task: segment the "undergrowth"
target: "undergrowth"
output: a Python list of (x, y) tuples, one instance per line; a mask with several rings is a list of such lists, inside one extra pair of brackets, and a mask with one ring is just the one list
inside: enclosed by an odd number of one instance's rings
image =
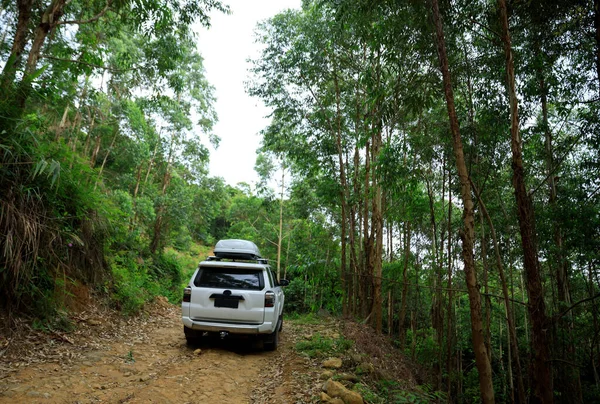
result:
[[(322, 318), (319, 317), (312, 312), (308, 313), (300, 313), (294, 312), (286, 316), (288, 319), (300, 325), (313, 325), (322, 323)], [(287, 298), (286, 301), (287, 304)]]
[(407, 390), (397, 382), (388, 380), (381, 380), (375, 386), (371, 386), (361, 383), (356, 384), (354, 388), (361, 394), (366, 402), (373, 404), (404, 404), (408, 403), (415, 404), (426, 404), (434, 402), (446, 402), (446, 395), (440, 391), (435, 391), (428, 385), (421, 386), (415, 390)]
[(349, 350), (353, 345), (353, 341), (346, 339), (342, 336), (335, 338), (324, 336), (319, 333), (315, 333), (309, 340), (297, 342), (296, 349), (311, 358), (334, 356), (340, 355)]

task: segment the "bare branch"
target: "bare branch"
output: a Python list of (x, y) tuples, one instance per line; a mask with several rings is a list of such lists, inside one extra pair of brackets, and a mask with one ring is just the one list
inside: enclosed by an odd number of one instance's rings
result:
[(573, 362), (567, 360), (556, 358), (552, 359), (549, 359), (548, 362), (559, 362), (564, 363), (576, 368), (584, 368), (584, 366), (579, 365)]
[(95, 16), (87, 20), (78, 20), (60, 21), (57, 23), (58, 25), (67, 24), (77, 24), (79, 25), (86, 24), (97, 21), (98, 20), (107, 12), (111, 5), (112, 1), (113, 0), (107, 0), (105, 7)]
[(559, 158), (557, 163), (551, 169), (544, 179), (539, 183), (537, 187), (530, 192), (531, 196), (535, 194), (542, 186), (542, 185), (546, 184), (548, 180), (556, 171), (562, 164), (566, 158), (573, 149), (579, 142), (587, 132), (583, 131), (577, 136), (573, 142), (561, 157)]
[(115, 69), (115, 68), (98, 65), (76, 59), (72, 59), (60, 58), (48, 55), (43, 55), (41, 57), (47, 59), (65, 62), (75, 63), (84, 65), (90, 67), (112, 72), (125, 72), (135, 70), (138, 68), (124, 69)]
[(581, 300), (575, 303), (553, 318), (553, 322), (558, 320), (564, 316), (570, 311), (579, 305), (586, 302), (594, 300), (600, 297), (600, 293), (599, 293), (595, 295)]

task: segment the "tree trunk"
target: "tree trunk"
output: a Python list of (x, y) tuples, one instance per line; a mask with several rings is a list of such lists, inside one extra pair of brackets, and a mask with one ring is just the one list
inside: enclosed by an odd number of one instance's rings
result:
[(132, 194), (133, 206), (134, 216), (130, 219), (129, 230), (131, 233), (134, 229), (135, 223), (137, 223), (138, 214), (137, 209), (137, 197), (139, 190), (139, 188), (141, 181), (142, 163), (140, 163), (138, 167), (137, 173), (136, 176), (136, 183), (134, 189), (133, 196)]
[[(548, 118), (547, 89), (543, 71), (541, 66), (538, 71), (541, 98), (542, 116), (542, 124), (544, 132), (546, 169), (549, 195), (549, 206), (555, 218), (556, 212), (556, 201), (557, 197), (556, 184), (553, 172), (554, 166), (552, 135)], [(566, 260), (564, 258), (562, 230), (556, 220), (553, 218), (553, 231), (556, 250), (553, 261), (548, 264), (555, 267), (555, 272), (558, 296), (559, 312), (568, 307), (571, 303)], [(578, 398), (580, 403), (582, 395), (579, 370), (566, 363), (560, 362), (557, 365), (557, 375), (558, 389), (564, 397)], [(560, 327), (565, 337), (566, 352), (562, 351), (563, 359), (567, 360), (575, 356), (575, 347), (573, 341), (573, 324), (571, 312), (567, 317), (562, 317), (559, 321)], [(540, 54), (539, 45), (535, 49)], [(557, 344), (559, 339), (557, 334)]]
[(101, 137), (99, 134), (95, 139), (94, 149), (93, 149), (91, 158), (90, 159), (90, 167), (93, 168), (95, 167), (98, 153), (100, 148), (101, 142)]
[(531, 373), (532, 381), (533, 403), (553, 403), (552, 372), (549, 359), (549, 350), (546, 332), (549, 326), (544, 299), (535, 236), (535, 225), (532, 201), (526, 190), (519, 129), (518, 105), (511, 42), (509, 30), (507, 9), (505, 0), (498, 0), (502, 30), (502, 40), (505, 51), (511, 122), (511, 144), (513, 177), (512, 181), (515, 192), (524, 260), (524, 265), (529, 302), (528, 307), (532, 325), (532, 340), (533, 364)]
[(289, 255), (291, 244), (291, 238), (292, 240), (291, 234), (288, 238), (288, 240), (286, 252), (286, 260), (284, 268), (284, 279), (287, 279), (287, 270), (289, 266)]
[(148, 164), (148, 168), (146, 172), (144, 181), (144, 185), (147, 184), (149, 177), (153, 167), (158, 149), (158, 146), (160, 142), (160, 138), (159, 137), (156, 144), (151, 158)]
[(9, 85), (11, 85), (15, 78), (16, 72), (21, 63), (22, 55), (25, 49), (27, 43), (28, 29), (30, 23), (32, 12), (33, 0), (17, 0), (18, 15), (16, 28), (11, 51), (3, 70), (2, 75), (2, 82), (1, 87), (6, 95)]
[[(372, 266), (373, 284), (373, 308), (372, 306), (374, 328), (378, 333), (382, 333), (383, 317), (382, 274), (383, 244), (383, 195), (381, 185), (381, 179), (377, 171), (377, 161), (379, 157), (383, 141), (381, 107), (381, 96), (378, 96), (374, 106), (372, 115), (377, 118), (373, 120), (372, 134), (372, 151), (371, 155), (372, 165), (372, 196), (373, 200), (372, 209), (372, 256), (373, 268)], [(378, 49), (376, 61), (376, 88), (377, 94), (380, 94), (381, 76), (381, 51)]]
[(430, 222), (431, 226), (432, 238), (433, 272), (433, 282), (434, 286), (431, 310), (431, 315), (432, 327), (435, 331), (436, 336), (435, 340), (438, 360), (434, 367), (434, 372), (437, 374), (438, 382), (437, 390), (441, 388), (441, 377), (442, 373), (441, 362), (442, 345), (443, 337), (443, 321), (442, 298), (442, 282), (440, 253), (438, 251), (437, 222), (436, 224), (434, 205), (434, 196), (431, 183), (428, 178), (425, 178), (429, 203)]
[(452, 281), (452, 239), (451, 235), (452, 225), (452, 209), (451, 178), (450, 171), (448, 168), (448, 230), (447, 228), (448, 236), (447, 245), (448, 253), (447, 251), (448, 260), (447, 283), (448, 296), (447, 317), (447, 362), (446, 366), (447, 372), (447, 393), (449, 398), (451, 398), (451, 382), (452, 378), (450, 377), (451, 371), (452, 345), (453, 338), (452, 329), (452, 315), (454, 304), (453, 304)]
[(371, 306), (370, 301), (372, 297), (370, 294), (372, 283), (372, 251), (371, 239), (369, 231), (369, 210), (370, 206), (369, 202), (370, 176), (370, 143), (368, 140), (365, 149), (365, 167), (363, 197), (364, 206), (363, 207), (363, 251), (364, 261), (362, 270), (361, 289), (362, 287), (361, 298), (361, 316), (366, 319), (369, 314)]
[(489, 271), (487, 259), (487, 244), (482, 211), (479, 216), (481, 227), (481, 255), (483, 270), (484, 296), (484, 311), (485, 317), (484, 326), (485, 344), (487, 349), (489, 362), (492, 363), (491, 324), (491, 299), (489, 295)]
[(85, 106), (88, 112), (88, 121), (90, 122), (88, 128), (83, 153), (84, 156), (87, 156), (89, 152), (91, 141), (91, 136), (95, 126), (95, 115), (91, 115), (91, 110), (89, 106)]
[(387, 333), (390, 337), (391, 336), (393, 332), (393, 296), (392, 289), (391, 286), (388, 292), (388, 303), (387, 324)]
[(94, 186), (94, 190), (95, 190), (102, 177), (102, 174), (106, 164), (108, 157), (109, 156), (111, 152), (115, 142), (118, 135), (118, 129), (115, 129), (115, 133), (112, 140), (110, 145), (105, 155), (101, 166)]
[(518, 402), (522, 404), (526, 403), (526, 398), (520, 361), (520, 357), (513, 312), (510, 302), (510, 298), (502, 261), (500, 253), (500, 249), (494, 225), (488, 211), (477, 190), (475, 188), (475, 194), (477, 195), (481, 211), (485, 217), (490, 227), (490, 231), (494, 247), (497, 268), (499, 273), (502, 289), (507, 320), (507, 324), (510, 343), (510, 351), (513, 357), (517, 382)]
[(595, 31), (596, 51), (596, 56), (595, 60), (596, 64), (596, 71), (598, 83), (598, 90), (600, 94), (600, 0), (594, 0), (594, 27)]
[(404, 223), (404, 259), (403, 266), (401, 307), (399, 317), (399, 335), (400, 347), (404, 346), (406, 334), (406, 329), (404, 325), (407, 307), (408, 289), (408, 266), (410, 251), (410, 237), (411, 239), (410, 221)]
[(68, 103), (64, 111), (61, 121), (55, 133), (55, 142), (58, 142), (66, 125), (67, 121), (68, 114), (70, 107)]
[(16, 103), (20, 108), (24, 108), (26, 102), (29, 96), (31, 88), (31, 84), (28, 77), (35, 72), (42, 48), (48, 35), (58, 24), (60, 19), (63, 14), (65, 5), (68, 0), (53, 0), (43, 13), (41, 20), (35, 31), (33, 41), (28, 56), (23, 77), (20, 84), (20, 90), (17, 94), (16, 99)]
[(283, 203), (284, 191), (285, 169), (285, 164), (286, 163), (282, 162), (282, 169), (280, 201), (279, 224), (279, 231), (277, 247), (277, 281), (279, 282), (281, 278), (280, 271), (281, 273), (281, 254), (283, 234)]
[(433, 18), (436, 30), (436, 39), (439, 59), (443, 77), (444, 89), (453, 141), (454, 152), (461, 188), (461, 195), (463, 203), (463, 214), (464, 228), (461, 232), (463, 262), (470, 305), (472, 340), (476, 363), (479, 374), (480, 394), (483, 403), (495, 403), (491, 367), (486, 350), (483, 331), (481, 308), (481, 298), (477, 284), (473, 252), (474, 230), (474, 219), (473, 202), (471, 196), (471, 190), (463, 150), (457, 115), (455, 109), (453, 92), (446, 50), (442, 24), (437, 0), (432, 0)]
[[(356, 235), (360, 233), (360, 218), (358, 217), (360, 210), (360, 205), (356, 202), (351, 204), (350, 219), (350, 227), (349, 231), (350, 247), (350, 263), (352, 275), (352, 283), (351, 287), (353, 299), (352, 301), (350, 313), (355, 316), (358, 312), (357, 303), (357, 298), (361, 295), (358, 289), (363, 280), (360, 279), (359, 258), (357, 255), (357, 248), (360, 243), (356, 241)], [(355, 147), (353, 162), (354, 169), (353, 182), (353, 189), (354, 195), (359, 195), (360, 191), (360, 183), (358, 173), (360, 160), (358, 143)]]
[[(161, 248), (161, 240), (163, 229), (162, 223), (163, 221), (163, 216), (165, 208), (164, 202), (159, 205), (156, 214), (156, 220), (155, 220), (153, 236), (150, 246), (150, 250), (153, 255)], [(170, 167), (172, 162), (174, 147), (175, 138), (176, 137), (172, 136), (169, 149), (169, 153), (165, 170), (163, 177), (161, 195), (165, 195), (171, 178), (170, 171)]]
[(341, 188), (340, 193), (341, 215), (341, 265), (340, 272), (342, 284), (342, 290), (344, 290), (342, 306), (344, 316), (348, 316), (348, 294), (346, 290), (348, 282), (347, 251), (347, 245), (346, 240), (347, 236), (348, 210), (347, 202), (349, 197), (345, 166), (343, 157), (344, 153), (342, 135), (340, 97), (340, 92), (337, 75), (337, 70), (334, 66), (334, 74), (333, 74), (336, 96), (336, 118), (335, 137), (340, 175)]
[(373, 162), (372, 166), (373, 170), (373, 194), (372, 217), (372, 233), (374, 233), (373, 241), (372, 258), (373, 266), (372, 270), (373, 282), (373, 322), (375, 330), (379, 333), (382, 333), (383, 319), (382, 275), (383, 237), (382, 193), (381, 187), (379, 184), (379, 179), (376, 173), (376, 159), (378, 158), (381, 144), (381, 132), (379, 131), (373, 136), (373, 151), (372, 156)]

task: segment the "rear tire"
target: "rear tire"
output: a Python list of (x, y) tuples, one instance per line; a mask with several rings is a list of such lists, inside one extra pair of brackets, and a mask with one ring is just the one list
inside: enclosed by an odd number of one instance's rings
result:
[(197, 344), (199, 341), (202, 334), (198, 332), (197, 331), (184, 326), (184, 334), (186, 339), (186, 343), (189, 345)]
[(279, 320), (279, 332), (282, 332), (283, 326), (283, 315), (284, 314), (280, 315)]
[(275, 331), (268, 336), (263, 343), (264, 349), (266, 351), (276, 351), (279, 343), (279, 330), (282, 324), (278, 324), (275, 329)]

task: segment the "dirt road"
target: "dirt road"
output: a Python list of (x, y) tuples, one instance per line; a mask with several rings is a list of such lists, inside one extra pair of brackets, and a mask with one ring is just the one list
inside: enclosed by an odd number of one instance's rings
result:
[(164, 304), (160, 311), (154, 310), (143, 319), (110, 320), (111, 324), (92, 318), (83, 318), (77, 332), (68, 334), (56, 334), (55, 338), (41, 342), (44, 346), (39, 346), (29, 339), (30, 352), (22, 353), (19, 360), (5, 363), (0, 374), (0, 403), (181, 403), (304, 403), (313, 402), (318, 371), (311, 367), (306, 359), (297, 355), (293, 349), (293, 336), (299, 333), (289, 323), (281, 334), (280, 346), (277, 352), (263, 352), (256, 343), (238, 340), (202, 342), (199, 346), (188, 346), (183, 335), (178, 307)]

